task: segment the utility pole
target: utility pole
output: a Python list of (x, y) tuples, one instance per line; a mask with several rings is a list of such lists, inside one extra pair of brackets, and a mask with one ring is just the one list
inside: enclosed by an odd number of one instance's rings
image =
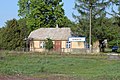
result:
[[(91, 54), (91, 47), (93, 46), (91, 45), (91, 23), (92, 23), (92, 20), (91, 17), (92, 17), (92, 5), (90, 1), (90, 20), (89, 21), (90, 21), (90, 24), (89, 25), (90, 27), (89, 27), (89, 49)], [(91, 1), (91, 0), (90, 0)]]
[[(26, 4), (27, 15), (25, 16), (29, 15), (30, 11), (30, 0), (28, 0)], [(26, 50), (28, 53), (29, 49), (29, 40), (26, 34), (25, 35), (26, 46)]]

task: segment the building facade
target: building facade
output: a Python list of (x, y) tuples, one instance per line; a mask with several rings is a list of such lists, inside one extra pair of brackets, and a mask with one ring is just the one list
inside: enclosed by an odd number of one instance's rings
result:
[(30, 51), (37, 52), (41, 52), (46, 51), (45, 46), (45, 42), (47, 38), (48, 38), (52, 39), (53, 43), (53, 50), (55, 51), (66, 52), (70, 52), (74, 50), (72, 49), (84, 49), (85, 47), (85, 38), (83, 37), (72, 37), (71, 33), (72, 33), (70, 28), (42, 28), (35, 30), (31, 32), (28, 38), (29, 40), (30, 38), (29, 44), (30, 42)]

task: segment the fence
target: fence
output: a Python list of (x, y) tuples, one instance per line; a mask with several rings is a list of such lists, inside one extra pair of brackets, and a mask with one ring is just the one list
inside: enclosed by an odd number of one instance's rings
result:
[[(56, 52), (62, 54), (60, 53), (64, 54), (62, 53), (75, 54), (89, 54), (90, 53), (89, 48), (82, 48), (84, 49), (76, 48), (62, 48), (58, 50), (54, 50), (54, 49), (49, 51), (43, 48), (42, 49), (38, 48), (34, 49), (36, 48), (33, 49), (29, 48), (17, 48), (19, 49), (11, 50), (12, 51), (16, 51), (29, 52), (29, 51), (32, 52)], [(92, 49), (93, 54), (94, 53), (98, 53), (99, 51), (100, 50), (93, 48), (95, 49)], [(0, 47), (0, 52), (1, 50), (5, 50), (7, 49), (1, 48)]]
[[(76, 48), (63, 48), (62, 47), (61, 52), (66, 53), (77, 54), (81, 54), (90, 53), (90, 49), (89, 51), (89, 48), (82, 48), (84, 49)], [(92, 48), (92, 51), (91, 52), (94, 53), (99, 53), (101, 51), (97, 48)]]

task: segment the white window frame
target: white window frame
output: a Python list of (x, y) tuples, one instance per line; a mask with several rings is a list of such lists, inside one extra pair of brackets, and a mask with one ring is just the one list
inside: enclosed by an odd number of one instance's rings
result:
[(40, 41), (40, 46), (39, 44), (40, 48), (45, 48), (45, 42), (44, 41)]
[(72, 42), (68, 41), (66, 43), (66, 48), (71, 48), (71, 43)]

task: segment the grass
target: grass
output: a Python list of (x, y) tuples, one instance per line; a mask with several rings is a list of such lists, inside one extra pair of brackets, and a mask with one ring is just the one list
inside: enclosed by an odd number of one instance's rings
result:
[(95, 55), (60, 55), (56, 54), (52, 55), (43, 55), (36, 53), (31, 53), (22, 54), (24, 53), (14, 54), (9, 54), (6, 52), (3, 59), (0, 60), (0, 74), (5, 75), (14, 75), (18, 74), (22, 75), (38, 77), (43, 77), (51, 75), (60, 75), (73, 77), (82, 78), (86, 80), (115, 80), (120, 78), (120, 61), (118, 60), (109, 60), (108, 61), (107, 56)]

